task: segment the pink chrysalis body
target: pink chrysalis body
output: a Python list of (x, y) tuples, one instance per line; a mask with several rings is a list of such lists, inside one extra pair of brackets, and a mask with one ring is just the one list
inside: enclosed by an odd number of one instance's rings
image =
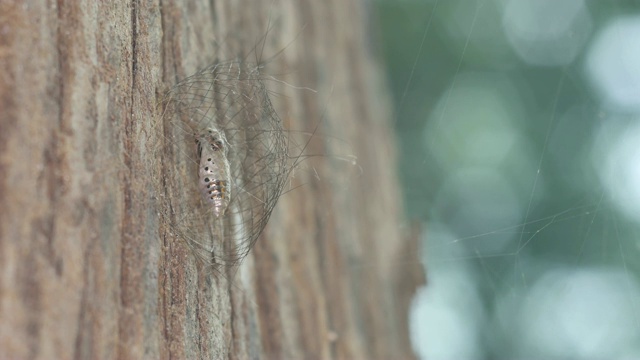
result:
[(211, 128), (207, 128), (204, 133), (196, 137), (196, 142), (198, 146), (198, 153), (200, 157), (199, 170), (199, 189), (203, 200), (207, 205), (212, 207), (213, 212), (216, 218), (224, 215), (230, 201), (231, 194), (229, 184), (230, 166), (227, 157), (227, 143), (223, 133)]

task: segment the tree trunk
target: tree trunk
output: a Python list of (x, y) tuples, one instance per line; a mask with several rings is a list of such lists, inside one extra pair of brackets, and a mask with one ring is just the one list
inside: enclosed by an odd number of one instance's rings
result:
[[(8, 358), (125, 358), (412, 358), (407, 326), (408, 303), (422, 276), (394, 263), (418, 241), (407, 242), (401, 231), (402, 216), (389, 102), (369, 41), (365, 4), (355, 1), (146, 1), (0, 1), (0, 317), (0, 359)], [(173, 203), (187, 203), (198, 194), (168, 192), (166, 168), (173, 166), (165, 148), (167, 122), (163, 120), (162, 95), (178, 80), (213, 62), (250, 57), (255, 53), (274, 56), (268, 63), (272, 101), (286, 128), (315, 133), (305, 152), (320, 154), (296, 169), (268, 224), (251, 253), (233, 273), (208, 272), (162, 216)], [(344, 166), (343, 155), (357, 156), (357, 166)]]

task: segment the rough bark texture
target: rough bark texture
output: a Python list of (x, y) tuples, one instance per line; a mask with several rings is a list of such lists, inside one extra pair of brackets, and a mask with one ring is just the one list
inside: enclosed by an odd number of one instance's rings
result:
[[(365, 4), (357, 1), (173, 1), (0, 1), (0, 359), (151, 358), (413, 358), (408, 340), (407, 306), (421, 275), (407, 275), (406, 267), (395, 264), (401, 252), (413, 248), (401, 234), (402, 211), (395, 165), (394, 137), (390, 129), (390, 109), (369, 44)], [(232, 278), (205, 271), (162, 219), (167, 194), (163, 184), (163, 155), (157, 150), (164, 139), (160, 95), (176, 81), (217, 60), (227, 60), (249, 55), (268, 30), (263, 54), (275, 56), (268, 67), (275, 77), (289, 84), (315, 89), (317, 93), (276, 82), (274, 104), (286, 127), (321, 133), (306, 151), (322, 154), (292, 178), (290, 191), (283, 195), (261, 239)], [(332, 159), (331, 153), (345, 153), (336, 143), (349, 143), (349, 152), (357, 157), (357, 171)]]

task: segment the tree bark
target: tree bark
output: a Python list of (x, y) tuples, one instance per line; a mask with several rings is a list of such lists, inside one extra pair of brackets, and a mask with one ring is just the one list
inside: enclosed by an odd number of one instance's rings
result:
[[(180, 1), (174, 0), (119, 2), (97, 1), (0, 1), (0, 297), (0, 358), (119, 358), (126, 359), (155, 358), (413, 358), (407, 330), (408, 305), (414, 289), (422, 280), (420, 271), (395, 264), (418, 239), (407, 242), (402, 232), (402, 209), (389, 101), (372, 48), (364, 4), (357, 1)], [(160, 214), (166, 213), (167, 197), (179, 202), (194, 194), (167, 194), (165, 173), (164, 130), (161, 95), (182, 78), (215, 61), (249, 57), (253, 51), (274, 57), (269, 63), (274, 105), (287, 128), (316, 132), (306, 151), (320, 154), (294, 175), (256, 246), (232, 277), (208, 272), (197, 261)], [(349, 154), (357, 157), (357, 166), (346, 166), (334, 155), (346, 154), (342, 144), (348, 144)]]

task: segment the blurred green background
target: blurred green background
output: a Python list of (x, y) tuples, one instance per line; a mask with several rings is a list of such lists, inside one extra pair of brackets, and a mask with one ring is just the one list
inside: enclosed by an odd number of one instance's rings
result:
[(385, 60), (396, 106), (394, 122), (401, 148), (400, 167), (408, 216), (424, 222), (424, 261), (429, 284), (415, 297), (411, 314), (412, 342), (417, 353), (428, 359), (640, 359), (640, 2), (628, 0), (597, 1), (569, 0), (378, 0), (374, 2), (382, 42), (379, 46)]

